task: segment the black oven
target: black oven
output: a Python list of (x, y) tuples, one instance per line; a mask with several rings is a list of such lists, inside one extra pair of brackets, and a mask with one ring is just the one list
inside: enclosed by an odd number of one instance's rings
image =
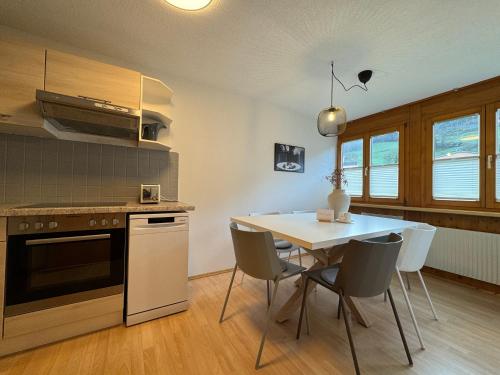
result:
[(64, 215), (48, 217), (10, 218), (8, 224), (8, 234), (6, 276), (5, 316), (10, 316), (111, 295), (123, 292), (125, 247), (125, 215), (116, 215), (110, 214), (86, 215)]

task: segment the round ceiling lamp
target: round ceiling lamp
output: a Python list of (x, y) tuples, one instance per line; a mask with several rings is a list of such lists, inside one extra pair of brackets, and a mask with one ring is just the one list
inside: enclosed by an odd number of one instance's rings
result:
[(175, 7), (185, 10), (193, 11), (202, 9), (208, 6), (212, 1), (213, 0), (167, 0), (165, 1)]
[(331, 96), (330, 107), (323, 110), (319, 113), (317, 120), (317, 125), (319, 133), (323, 136), (328, 137), (332, 137), (337, 136), (341, 134), (345, 131), (347, 123), (347, 119), (345, 110), (341, 107), (333, 107), (333, 83), (334, 77), (333, 64), (332, 60), (331, 67)]
[(346, 111), (341, 107), (333, 105), (333, 83), (334, 78), (341, 84), (345, 91), (348, 91), (354, 87), (358, 87), (366, 91), (368, 90), (366, 84), (370, 79), (372, 75), (372, 70), (364, 70), (358, 74), (358, 79), (360, 80), (364, 87), (358, 85), (354, 85), (347, 89), (342, 82), (335, 76), (333, 68), (333, 60), (331, 63), (331, 96), (330, 107), (323, 110), (319, 113), (317, 120), (317, 125), (319, 133), (323, 136), (328, 137), (334, 137), (340, 135), (345, 132), (347, 125), (347, 120)]

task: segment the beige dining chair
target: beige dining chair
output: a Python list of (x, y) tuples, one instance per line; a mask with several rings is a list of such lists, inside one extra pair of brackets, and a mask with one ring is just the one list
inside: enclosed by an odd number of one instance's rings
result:
[[(230, 227), (236, 261), (221, 313), (219, 323), (222, 323), (232, 287), (237, 268), (238, 268), (246, 274), (260, 280), (265, 280), (268, 284), (272, 281), (274, 285), (273, 291), (267, 312), (267, 317), (260, 344), (255, 364), (255, 369), (260, 368), (260, 361), (270, 324), (272, 311), (276, 298), (279, 284), (283, 280), (293, 276), (299, 275), (306, 268), (283, 260), (278, 257), (271, 232), (256, 232), (240, 230), (235, 223), (231, 223)], [(308, 325), (307, 311), (306, 313), (306, 324)]]
[(306, 303), (308, 283), (312, 281), (339, 295), (339, 319), (342, 311), (356, 374), (360, 374), (359, 366), (346, 310), (345, 297), (372, 297), (382, 294), (385, 290), (389, 297), (393, 312), (410, 366), (413, 364), (406, 340), (390, 288), (391, 279), (395, 269), (398, 256), (403, 240), (400, 235), (392, 233), (384, 238), (380, 238), (362, 241), (352, 240), (346, 245), (345, 253), (341, 263), (319, 269), (308, 271), (302, 273), (305, 284), (297, 333), (297, 339), (300, 338), (302, 319)]

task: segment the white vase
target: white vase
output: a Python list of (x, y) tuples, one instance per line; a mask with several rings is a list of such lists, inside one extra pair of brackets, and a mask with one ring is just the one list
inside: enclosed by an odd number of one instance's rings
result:
[(328, 196), (328, 204), (330, 209), (334, 210), (334, 218), (337, 219), (340, 213), (348, 212), (351, 200), (350, 196), (342, 189), (334, 189)]

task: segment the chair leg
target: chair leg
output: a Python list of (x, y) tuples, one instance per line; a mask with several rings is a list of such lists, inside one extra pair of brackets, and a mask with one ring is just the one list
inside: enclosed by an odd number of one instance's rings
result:
[(411, 289), (410, 281), (409, 279), (408, 272), (405, 272), (406, 280), (407, 284), (407, 288), (409, 292)]
[(288, 257), (287, 261), (290, 262), (292, 251), (290, 251)]
[(225, 311), (228, 301), (229, 297), (232, 287), (235, 276), (237, 269), (237, 264), (235, 264), (232, 275), (228, 290), (226, 295), (225, 300), (222, 311), (220, 317), (219, 322), (220, 324), (223, 320), (224, 315)]
[(419, 278), (425, 293), (430, 306), (435, 319), (436, 320), (438, 320), (438, 318), (437, 314), (435, 310), (429, 294), (422, 276), (420, 270), (416, 272), (418, 273)]
[(360, 373), (359, 367), (356, 354), (355, 348), (350, 329), (350, 325), (348, 319), (346, 308), (342, 292), (339, 295), (340, 303), (342, 311), (346, 329), (349, 341), (351, 352), (355, 368), (356, 374), (359, 375)]
[(309, 314), (309, 305), (308, 300), (306, 297), (305, 308), (305, 313), (306, 325), (306, 329), (307, 335), (310, 335), (310, 331)]
[(341, 320), (340, 319), (340, 315), (342, 310), (342, 305), (340, 299), (340, 293), (339, 295), (338, 308), (337, 315), (337, 319)]
[(266, 323), (262, 336), (260, 345), (256, 360), (255, 367), (256, 371), (260, 366), (260, 361), (264, 346), (266, 337), (268, 332), (271, 319), (272, 315), (272, 308), (276, 299), (277, 292), (280, 280), (278, 278), (274, 283), (274, 287), (269, 308), (268, 309)]
[(268, 307), (269, 307), (271, 303), (270, 286), (270, 280), (266, 280), (267, 292), (267, 303)]
[(302, 322), (305, 306), (306, 306), (307, 290), (309, 282), (309, 278), (307, 276), (303, 276), (304, 280), (303, 279), (304, 289), (300, 313), (299, 317), (299, 321), (297, 331), (296, 337), (297, 341), (300, 338)]
[(396, 267), (396, 272), (398, 279), (399, 282), (403, 292), (404, 298), (408, 308), (417, 336), (420, 343), (421, 349), (425, 349), (424, 343), (414, 312), (410, 301), (406, 290), (404, 284), (400, 271)]
[(408, 347), (401, 323), (399, 318), (395, 304), (393, 298), (390, 288), (387, 291), (390, 301), (391, 305), (396, 321), (401, 337), (408, 360), (410, 366), (414, 365), (413, 364), (412, 358), (410, 353)]

